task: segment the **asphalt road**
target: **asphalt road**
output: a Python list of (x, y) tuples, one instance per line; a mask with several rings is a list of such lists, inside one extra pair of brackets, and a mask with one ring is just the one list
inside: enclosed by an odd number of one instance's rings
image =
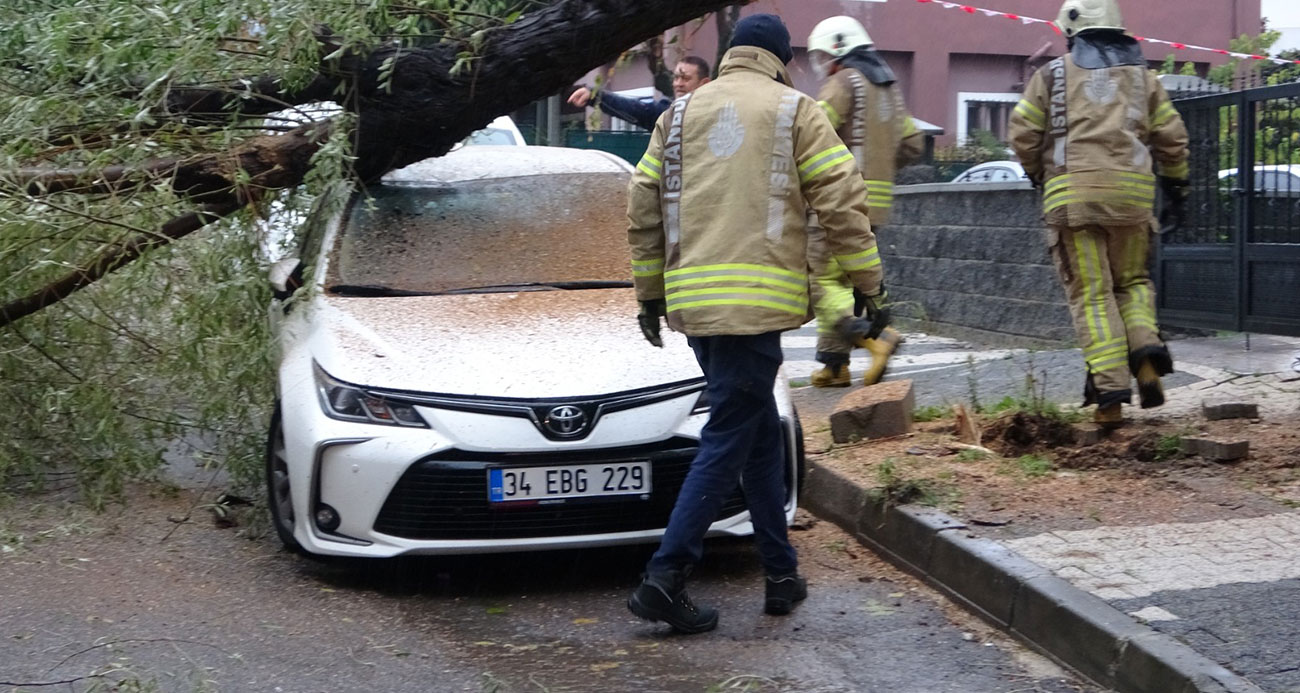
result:
[(57, 690), (90, 691), (96, 677), (142, 685), (113, 690), (208, 691), (756, 691), (932, 693), (1091, 692), (1051, 664), (945, 602), (939, 595), (882, 563), (829, 523), (806, 517), (793, 535), (812, 583), (810, 599), (791, 616), (778, 619), (761, 613), (761, 576), (748, 541), (715, 541), (692, 581), (695, 600), (721, 607), (721, 625), (715, 633), (685, 637), (630, 616), (623, 604), (648, 554), (648, 547), (451, 559), (426, 558), (375, 562), (315, 562), (282, 551), (262, 529), (217, 528), (195, 494), (138, 493), (127, 506), (99, 516), (49, 499), (19, 499), (0, 510), (0, 690), (45, 690), (52, 681), (73, 681)]

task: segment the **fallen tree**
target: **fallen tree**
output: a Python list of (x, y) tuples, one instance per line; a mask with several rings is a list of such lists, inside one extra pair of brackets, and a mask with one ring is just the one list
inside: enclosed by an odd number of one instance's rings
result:
[[(67, 125), (44, 140), (52, 150), (86, 148), (115, 137), (135, 137), (147, 143), (200, 131), (204, 140), (229, 143), (224, 149), (140, 161), (76, 166), (19, 165), (2, 174), (6, 194), (28, 198), (75, 195), (120, 202), (120, 196), (136, 190), (166, 188), (179, 199), (198, 206), (156, 227), (112, 240), (62, 274), (19, 296), (7, 294), (0, 308), (0, 327), (50, 306), (139, 257), (145, 249), (164, 245), (259, 201), (267, 192), (302, 184), (318, 152), (338, 129), (332, 121), (302, 125), (283, 133), (242, 138), (213, 136), (213, 131), (235, 132), (245, 120), (330, 98), (338, 101), (351, 118), (345, 135), (350, 145), (352, 173), (362, 181), (372, 180), (393, 169), (443, 153), (494, 118), (557, 91), (632, 46), (705, 13), (733, 4), (735, 0), (559, 0), (549, 3), (486, 3), (491, 8), (510, 13), (482, 18), (496, 24), (470, 32), (433, 34), (437, 41), (397, 40), (370, 46), (364, 41), (343, 39), (324, 25), (314, 30), (321, 57), (313, 74), (292, 79), (281, 74), (240, 77), (209, 86), (153, 83), (125, 96), (145, 102), (147, 128), (124, 124)], [(411, 3), (448, 7), (406, 17), (449, 22), (457, 3)], [(35, 69), (33, 65), (14, 65), (11, 57), (9, 70), (20, 74)], [(38, 160), (53, 155), (48, 151), (31, 151), (26, 158)]]

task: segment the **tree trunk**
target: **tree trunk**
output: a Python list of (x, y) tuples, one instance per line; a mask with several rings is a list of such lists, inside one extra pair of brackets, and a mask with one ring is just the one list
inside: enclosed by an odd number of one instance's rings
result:
[(741, 8), (744, 3), (739, 3), (719, 10), (715, 12), (715, 21), (718, 38), (717, 52), (714, 64), (714, 75), (716, 78), (723, 57), (726, 52), (734, 34), (735, 25), (739, 21)]

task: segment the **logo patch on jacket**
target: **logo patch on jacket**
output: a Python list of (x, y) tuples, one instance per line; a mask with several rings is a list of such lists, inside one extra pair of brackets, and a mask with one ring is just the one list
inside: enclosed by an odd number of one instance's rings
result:
[(1091, 71), (1090, 79), (1085, 88), (1085, 95), (1094, 103), (1100, 105), (1107, 105), (1114, 102), (1119, 88), (1117, 81), (1111, 77), (1109, 68), (1102, 68)]
[(738, 152), (743, 142), (745, 134), (745, 129), (739, 118), (734, 101), (726, 103), (718, 114), (718, 119), (709, 131), (708, 142), (711, 151), (718, 159), (727, 159)]

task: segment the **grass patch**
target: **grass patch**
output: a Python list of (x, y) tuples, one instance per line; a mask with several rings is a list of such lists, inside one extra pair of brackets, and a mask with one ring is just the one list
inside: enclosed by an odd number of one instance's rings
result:
[(1078, 409), (1063, 410), (1058, 404), (1037, 399), (1026, 399), (1022, 397), (1007, 396), (982, 412), (995, 415), (1010, 412), (1024, 413), (1039, 416), (1066, 424), (1081, 423), (1088, 419), (1087, 413)]
[(981, 450), (967, 449), (963, 449), (956, 456), (957, 461), (962, 462), (971, 462), (984, 460), (989, 458), (989, 454)]
[(876, 469), (876, 478), (878, 486), (867, 491), (868, 495), (872, 500), (890, 505), (907, 504), (917, 504), (931, 506), (938, 506), (955, 501), (959, 494), (953, 485), (926, 478), (909, 478), (900, 467), (898, 461), (893, 458), (886, 458)]
[(1047, 476), (1055, 469), (1054, 463), (1048, 458), (1035, 454), (1027, 454), (1009, 461), (1008, 468), (1012, 471), (1031, 478)]
[(916, 408), (913, 413), (913, 420), (916, 422), (929, 422), (945, 418), (949, 411), (944, 407), (933, 405), (923, 406)]
[(1169, 434), (1160, 437), (1155, 446), (1156, 461), (1164, 461), (1181, 457), (1183, 453), (1181, 444), (1182, 436), (1177, 434)]

